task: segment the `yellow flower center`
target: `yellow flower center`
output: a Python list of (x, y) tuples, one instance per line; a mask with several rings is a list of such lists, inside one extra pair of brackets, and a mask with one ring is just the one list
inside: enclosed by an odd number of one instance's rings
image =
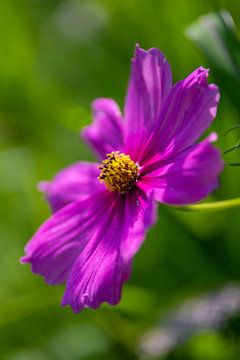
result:
[(99, 168), (101, 172), (98, 178), (102, 183), (104, 182), (106, 186), (111, 192), (116, 190), (123, 194), (129, 190), (133, 188), (137, 181), (139, 176), (139, 166), (132, 161), (129, 155), (125, 155), (125, 154), (118, 151), (114, 151), (106, 155), (106, 159), (102, 161), (102, 163)]

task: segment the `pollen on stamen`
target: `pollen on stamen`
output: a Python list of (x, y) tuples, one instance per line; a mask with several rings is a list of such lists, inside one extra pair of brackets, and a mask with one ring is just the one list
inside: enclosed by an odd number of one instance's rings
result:
[(117, 191), (124, 194), (129, 190), (133, 188), (137, 182), (139, 175), (139, 166), (135, 162), (131, 160), (130, 156), (125, 154), (118, 151), (114, 151), (106, 155), (106, 159), (102, 161), (102, 163), (99, 167), (101, 172), (98, 178), (100, 182), (105, 183), (106, 187), (111, 191)]

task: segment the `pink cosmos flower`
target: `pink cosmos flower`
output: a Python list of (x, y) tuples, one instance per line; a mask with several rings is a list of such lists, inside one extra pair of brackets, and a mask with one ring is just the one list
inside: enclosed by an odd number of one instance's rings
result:
[(86, 307), (98, 308), (104, 301), (114, 305), (120, 301), (122, 286), (130, 276), (133, 257), (140, 247), (150, 226), (156, 221), (156, 202), (177, 205), (190, 204), (201, 200), (218, 187), (218, 176), (223, 168), (220, 152), (211, 144), (218, 137), (213, 133), (201, 142), (195, 143), (215, 118), (219, 99), (219, 92), (216, 85), (207, 83), (208, 71), (202, 67), (198, 68), (185, 79), (173, 85), (170, 67), (163, 54), (156, 48), (145, 51), (137, 46), (132, 63), (131, 73), (123, 116), (117, 105), (112, 99), (101, 98), (92, 102), (94, 122), (82, 131), (82, 136), (98, 156), (100, 163), (78, 162), (59, 172), (51, 182), (44, 182), (39, 185), (50, 204), (53, 214), (39, 229), (27, 245), (21, 263), (31, 263), (33, 272), (43, 276), (48, 284), (57, 284), (66, 283), (66, 288), (62, 302), (63, 306), (70, 305), (76, 313)]

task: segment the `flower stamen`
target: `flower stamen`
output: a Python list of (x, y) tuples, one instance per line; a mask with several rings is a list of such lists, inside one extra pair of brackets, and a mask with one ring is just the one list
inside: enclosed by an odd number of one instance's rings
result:
[(131, 160), (130, 156), (125, 154), (118, 151), (114, 151), (106, 155), (106, 159), (102, 161), (102, 163), (99, 167), (101, 172), (98, 178), (101, 183), (105, 183), (106, 187), (111, 191), (117, 191), (123, 194), (129, 190), (133, 188), (137, 181), (139, 176), (139, 166)]

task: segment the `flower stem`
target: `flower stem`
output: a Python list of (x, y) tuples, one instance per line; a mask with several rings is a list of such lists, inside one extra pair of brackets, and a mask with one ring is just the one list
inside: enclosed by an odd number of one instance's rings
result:
[(232, 199), (219, 201), (208, 203), (204, 203), (195, 205), (181, 206), (170, 206), (174, 209), (187, 212), (210, 212), (221, 211), (237, 207), (240, 207), (240, 198), (234, 198)]

